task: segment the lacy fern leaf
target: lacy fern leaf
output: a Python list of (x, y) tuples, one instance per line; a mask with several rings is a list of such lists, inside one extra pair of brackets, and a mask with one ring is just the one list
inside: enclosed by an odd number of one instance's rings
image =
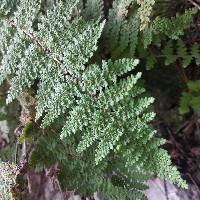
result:
[(140, 6), (139, 10), (140, 22), (141, 20), (140, 30), (144, 30), (148, 25), (150, 21), (150, 16), (152, 12), (154, 4), (155, 4), (155, 0), (137, 0), (137, 2)]
[(12, 195), (11, 190), (12, 185), (15, 183), (15, 176), (13, 172), (12, 172), (14, 168), (14, 164), (7, 163), (0, 161), (0, 198), (3, 200), (8, 200), (12, 199)]
[[(1, 48), (2, 59), (1, 62), (1, 73), (0, 78), (1, 82), (8, 78), (10, 85), (7, 101), (8, 103), (19, 97), (23, 91), (32, 89), (36, 92), (33, 97), (36, 99), (36, 116), (32, 116), (36, 120), (41, 121), (42, 128), (47, 128), (54, 125), (57, 119), (65, 119), (60, 136), (63, 141), (71, 141), (72, 138), (77, 138), (75, 145), (77, 157), (89, 151), (91, 160), (87, 160), (98, 166), (107, 164), (109, 158), (121, 158), (125, 166), (124, 171), (135, 168), (158, 174), (183, 187), (187, 187), (185, 183), (181, 178), (176, 168), (171, 166), (170, 158), (165, 151), (159, 148), (164, 141), (154, 137), (155, 132), (149, 124), (153, 119), (155, 115), (150, 109), (150, 105), (153, 103), (154, 99), (145, 95), (145, 90), (140, 84), (141, 72), (134, 74), (129, 72), (133, 70), (139, 61), (136, 59), (126, 59), (102, 61), (99, 65), (95, 64), (89, 64), (94, 53), (97, 49), (97, 43), (103, 30), (105, 22), (101, 22), (97, 20), (86, 21), (82, 18), (74, 14), (78, 4), (78, 0), (70, 0), (65, 3), (58, 1), (48, 9), (41, 12), (41, 1), (33, 1), (21, 0), (20, 4), (14, 14), (8, 16), (2, 13), (1, 28), (0, 37), (2, 41)], [(118, 33), (126, 14), (126, 7), (132, 5), (132, 1), (126, 1), (124, 5), (121, 1), (116, 1), (113, 5), (114, 10), (111, 10), (109, 19), (113, 22), (107, 24), (107, 29), (115, 34)], [(62, 152), (54, 145), (49, 143), (51, 148), (55, 150), (57, 157), (62, 153), (60, 156), (64, 158), (63, 154), (67, 154), (67, 150)], [(133, 32), (132, 36), (128, 35), (127, 44), (129, 44), (132, 39), (137, 37), (137, 32)], [(136, 13), (128, 23), (136, 23), (139, 27)], [(111, 31), (112, 23), (116, 21), (120, 23)], [(87, 170), (90, 170), (89, 165), (86, 160)], [(66, 173), (66, 169), (62, 169), (63, 173)]]
[(144, 45), (145, 49), (148, 45), (150, 45), (153, 40), (154, 42), (154, 36), (158, 41), (158, 37), (160, 41), (163, 37), (167, 36), (169, 38), (173, 40), (176, 40), (180, 38), (180, 36), (184, 35), (184, 30), (189, 27), (192, 21), (195, 14), (196, 14), (197, 10), (196, 8), (185, 9), (185, 13), (181, 14), (177, 14), (175, 17), (171, 17), (171, 18), (157, 16), (153, 21), (146, 31), (144, 31)]
[[(107, 48), (109, 49), (111, 53), (114, 58), (122, 57), (123, 53), (128, 54), (129, 57), (133, 57), (135, 52), (135, 49), (137, 45), (138, 36), (139, 32), (140, 21), (136, 3), (135, 0), (127, 0), (125, 1), (121, 0), (117, 0), (113, 2), (113, 5), (109, 12), (108, 20), (105, 26), (103, 37), (107, 44)], [(131, 9), (133, 10), (130, 14), (129, 10)]]
[(95, 20), (102, 18), (104, 18), (104, 4), (103, 0), (87, 0), (84, 7), (83, 11), (83, 15), (85, 19), (97, 19)]
[(142, 191), (148, 187), (143, 182), (148, 179), (150, 175), (138, 169), (132, 168), (128, 172), (121, 163), (121, 160), (119, 159), (112, 158), (111, 165), (109, 160), (109, 162), (104, 162), (98, 165), (95, 165), (94, 160), (94, 156), (92, 148), (86, 151), (80, 154), (76, 153), (76, 144), (77, 137), (62, 141), (53, 133), (48, 133), (48, 134), (39, 138), (36, 143), (36, 147), (31, 153), (29, 159), (30, 166), (40, 170), (50, 166), (56, 162), (59, 166), (60, 172), (58, 177), (60, 182), (63, 189), (73, 190), (77, 194), (81, 194), (88, 197), (93, 195), (94, 191), (98, 192), (98, 196), (102, 199), (106, 199), (108, 198), (112, 200), (124, 199), (135, 199), (139, 200), (145, 197)]
[(187, 85), (188, 87), (188, 92), (183, 92), (180, 101), (180, 105), (179, 110), (181, 114), (185, 114), (189, 112), (191, 108), (199, 117), (200, 115), (200, 80), (195, 80), (197, 81), (189, 81)]

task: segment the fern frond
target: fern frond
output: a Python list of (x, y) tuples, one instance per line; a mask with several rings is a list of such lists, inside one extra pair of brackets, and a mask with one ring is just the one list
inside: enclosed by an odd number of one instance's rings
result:
[(12, 171), (14, 168), (14, 164), (11, 164), (3, 162), (0, 161), (0, 198), (3, 200), (8, 200), (12, 199), (11, 187), (15, 182), (15, 176), (13, 172)]
[(193, 18), (197, 11), (196, 8), (193, 8), (185, 10), (185, 13), (180, 15), (177, 14), (176, 17), (173, 17), (170, 19), (159, 17), (156, 18), (153, 23), (153, 29), (154, 33), (166, 33), (169, 38), (177, 40), (181, 36), (184, 34), (184, 29), (186, 29), (190, 24)]
[(103, 19), (104, 17), (104, 4), (103, 0), (87, 0), (84, 7), (83, 11), (83, 15), (85, 19), (89, 19), (89, 20), (93, 19), (97, 20), (99, 19)]
[[(36, 120), (42, 119), (42, 128), (48, 127), (61, 118), (66, 119), (60, 137), (65, 141), (71, 141), (73, 137), (77, 138), (73, 155), (79, 157), (73, 164), (78, 171), (91, 170), (91, 166), (96, 170), (96, 166), (106, 166), (109, 158), (121, 156), (127, 168), (134, 168), (138, 166), (144, 170), (159, 174), (186, 188), (185, 182), (181, 180), (180, 175), (172, 165), (165, 151), (159, 148), (163, 141), (154, 137), (155, 132), (149, 124), (155, 115), (149, 108), (154, 100), (150, 97), (145, 97), (145, 90), (139, 82), (141, 72), (129, 75), (129, 71), (133, 70), (138, 63), (136, 59), (123, 59), (116, 61), (102, 61), (102, 65), (88, 64), (97, 48), (97, 43), (103, 30), (105, 22), (93, 21), (86, 21), (80, 17), (72, 14), (77, 5), (77, 0), (71, 0), (64, 3), (59, 1), (44, 12), (40, 12), (40, 1), (28, 1), (22, 0), (13, 16), (3, 17), (2, 38), (3, 43), (0, 80), (8, 79), (11, 84), (7, 99), (8, 103), (15, 99), (26, 89), (34, 89), (36, 93)], [(110, 12), (107, 27), (108, 32), (112, 31), (111, 35), (119, 37), (121, 28), (127, 15), (127, 8), (134, 2), (130, 0), (124, 1), (119, 0), (114, 2), (113, 8)], [(54, 163), (56, 159), (61, 163), (66, 162), (60, 158), (69, 159), (65, 147), (60, 149), (55, 147), (62, 145), (58, 135), (57, 141), (46, 143), (50, 146), (43, 144), (46, 137), (36, 146), (39, 148), (38, 155), (43, 154), (45, 160), (49, 157)], [(131, 40), (137, 37), (138, 31), (130, 33), (127, 45), (131, 44)], [(135, 18), (138, 25), (138, 16), (135, 12), (127, 23), (134, 23)], [(79, 185), (82, 181), (73, 183), (74, 188), (82, 189), (87, 184)], [(64, 170), (69, 163), (68, 159), (62, 172), (66, 173), (70, 172), (70, 164), (68, 170)], [(88, 156), (84, 163), (78, 162), (89, 152)], [(101, 174), (98, 182), (102, 183), (105, 177)], [(56, 153), (51, 157), (52, 148)], [(96, 191), (92, 183), (91, 190)], [(113, 30), (112, 23), (117, 23)], [(77, 158), (69, 157), (72, 161)], [(45, 162), (40, 159), (41, 165)], [(114, 42), (114, 46), (119, 43)]]
[[(112, 163), (112, 167), (106, 163), (102, 164), (96, 166), (93, 160), (93, 154), (92, 150), (86, 151), (85, 153), (78, 155), (76, 152), (75, 138), (73, 139), (61, 141), (54, 133), (49, 133), (48, 135), (42, 136), (38, 139), (36, 143), (36, 147), (31, 153), (29, 160), (30, 165), (38, 170), (42, 170), (42, 169), (50, 166), (56, 162), (58, 165), (60, 170), (59, 175), (59, 180), (63, 188), (68, 188), (68, 190), (73, 190), (77, 194), (81, 194), (88, 197), (92, 195), (94, 191), (98, 192), (98, 196), (102, 199), (108, 199), (118, 200), (120, 196), (123, 199), (142, 199), (144, 196), (143, 190), (146, 189), (146, 185), (144, 183), (150, 176), (141, 170), (137, 169), (131, 168), (127, 174), (127, 169), (122, 165), (119, 170), (119, 163), (121, 163), (121, 159), (116, 162), (115, 158)], [(113, 170), (115, 172), (113, 175)], [(110, 175), (112, 177), (110, 180)]]
[(189, 91), (187, 92), (183, 92), (180, 101), (180, 105), (179, 110), (181, 114), (185, 114), (189, 112), (191, 108), (199, 117), (200, 115), (200, 80), (196, 80), (198, 81), (189, 81), (187, 85)]
[[(139, 16), (137, 12), (137, 9), (135, 0), (128, 0), (124, 1), (120, 0), (113, 1), (113, 5), (109, 12), (108, 20), (105, 26), (104, 33), (103, 38), (104, 36), (104, 38), (108, 44), (107, 46), (112, 54), (113, 57), (121, 57), (122, 53), (124, 53), (124, 51), (128, 49), (128, 55), (134, 56), (134, 52), (137, 44), (139, 28), (140, 24)], [(130, 14), (129, 10), (131, 9), (129, 8), (133, 8), (133, 12)]]
[(192, 61), (195, 61), (197, 65), (199, 64), (199, 60), (200, 52), (199, 45), (195, 43), (190, 46), (192, 47), (188, 47), (182, 40), (180, 40), (176, 42), (171, 41), (167, 42), (166, 46), (164, 47), (162, 52), (165, 60), (165, 65), (169, 65), (173, 63), (178, 59), (180, 59), (182, 63), (183, 67), (185, 67), (189, 66)]
[(162, 52), (165, 57), (164, 60), (165, 58), (165, 65), (169, 65), (173, 63), (175, 63), (175, 62), (177, 58), (176, 53), (174, 51), (173, 41), (171, 40), (168, 42), (167, 43), (163, 49)]
[(161, 38), (166, 35), (169, 38), (173, 40), (177, 40), (184, 34), (184, 30), (188, 28), (190, 25), (192, 21), (195, 14), (196, 14), (197, 10), (196, 8), (185, 9), (185, 13), (181, 14), (178, 14), (174, 17), (169, 18), (157, 16), (153, 21), (150, 26), (144, 33), (145, 42), (144, 45), (145, 49), (151, 43), (153, 39), (153, 35), (156, 36), (161, 37)]
[[(154, 46), (157, 50), (157, 52), (161, 52), (161, 54), (160, 55), (156, 54), (151, 51), (151, 48), (146, 51), (143, 56), (140, 54), (146, 62), (146, 65), (147, 69), (152, 69), (159, 61), (164, 62), (164, 66), (168, 66), (176, 63), (176, 61), (179, 61), (181, 65), (185, 68), (189, 66), (190, 64), (194, 62), (198, 65), (200, 64), (199, 59), (200, 55), (200, 51), (199, 44), (195, 43), (190, 45), (186, 44), (186, 42), (182, 40), (181, 39), (177, 41), (170, 39), (170, 40), (162, 42), (161, 46)], [(141, 50), (140, 49), (138, 50), (143, 51), (143, 47)]]
[(200, 49), (199, 44), (195, 43), (194, 43), (190, 49), (189, 52), (190, 50), (190, 55), (192, 56), (195, 61), (197, 65), (200, 65)]

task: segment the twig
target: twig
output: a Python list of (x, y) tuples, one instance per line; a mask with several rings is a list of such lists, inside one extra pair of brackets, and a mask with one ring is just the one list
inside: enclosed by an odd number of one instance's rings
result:
[(188, 0), (188, 1), (200, 10), (200, 2), (197, 0)]
[(32, 190), (30, 180), (30, 173), (27, 173), (27, 176), (28, 188), (29, 193), (32, 193)]
[(178, 131), (177, 129), (174, 135), (176, 135), (182, 131), (189, 123), (189, 120), (188, 120), (182, 124), (180, 128), (178, 128)]
[(61, 195), (62, 200), (65, 200), (61, 187), (59, 182), (57, 178), (55, 181), (59, 191)]
[(15, 152), (15, 156), (14, 161), (16, 165), (18, 161), (18, 151), (19, 145), (17, 141), (16, 143)]
[(166, 180), (164, 178), (164, 186), (165, 192), (166, 200), (169, 200), (168, 191)]
[(200, 192), (199, 188), (197, 184), (190, 173), (187, 173), (187, 174), (192, 182), (195, 186), (198, 192), (199, 194)]

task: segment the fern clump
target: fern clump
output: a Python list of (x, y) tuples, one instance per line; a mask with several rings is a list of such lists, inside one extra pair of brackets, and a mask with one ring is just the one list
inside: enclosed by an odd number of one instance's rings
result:
[[(154, 99), (145, 95), (145, 90), (140, 82), (141, 72), (131, 73), (139, 63), (138, 59), (102, 60), (99, 64), (95, 63), (91, 64), (92, 57), (97, 49), (97, 44), (105, 26), (107, 31), (113, 34), (118, 32), (126, 14), (126, 7), (132, 6), (132, 1), (128, 1), (124, 4), (120, 1), (115, 1), (109, 15), (109, 20), (107, 24), (99, 19), (87, 21), (75, 12), (79, 5), (77, 0), (72, 0), (64, 2), (59, 1), (43, 11), (40, 0), (32, 1), (22, 0), (12, 16), (2, 12), (0, 37), (2, 42), (0, 48), (2, 55), (0, 81), (9, 80), (10, 88), (8, 92), (7, 103), (11, 102), (22, 95), (24, 91), (31, 94), (32, 103), (35, 107), (35, 114), (28, 117), (40, 124), (42, 129), (52, 131), (56, 122), (60, 121), (60, 127), (53, 131), (60, 134), (50, 138), (46, 134), (38, 136), (36, 145), (29, 160), (33, 167), (44, 166), (59, 162), (61, 169), (61, 174), (78, 172), (78, 181), (66, 187), (82, 192), (77, 189), (83, 178), (82, 173), (94, 168), (97, 174), (94, 178), (98, 184), (98, 188), (91, 188), (93, 192), (97, 190), (101, 192), (110, 188), (115, 192), (119, 190), (122, 194), (124, 190), (130, 191), (138, 185), (129, 175), (134, 168), (136, 172), (146, 172), (155, 173), (185, 188), (186, 184), (181, 178), (176, 168), (171, 165), (170, 159), (166, 152), (160, 148), (164, 140), (154, 137), (155, 131), (149, 124), (155, 116), (150, 107)], [(105, 178), (105, 173), (108, 177), (107, 169), (116, 161), (111, 171), (116, 170), (117, 178), (121, 180), (122, 187), (117, 189), (118, 184)], [(127, 24), (126, 28), (134, 24), (135, 29), (139, 28), (137, 11)], [(136, 40), (129, 40), (137, 37), (137, 32), (133, 32), (128, 38), (127, 44)], [(110, 29), (114, 21), (120, 24), (115, 27), (116, 32)], [(74, 144), (71, 148), (66, 148), (66, 140)], [(93, 186), (93, 180), (89, 180), (86, 173), (85, 180), (90, 181), (91, 187)], [(131, 198), (129, 193), (126, 199)], [(118, 198), (115, 193), (114, 199)], [(119, 163), (124, 163), (121, 167)], [(89, 178), (93, 175), (89, 173)], [(131, 184), (126, 184), (129, 180)]]
[[(127, 1), (117, 0), (113, 1), (112, 7), (108, 11), (108, 16), (105, 16), (104, 12), (105, 8), (102, 0), (97, 0), (93, 1), (87, 0), (83, 9), (82, 14), (85, 19), (92, 19), (107, 18), (102, 37), (107, 53), (111, 53), (111, 57), (115, 59), (125, 57), (129, 57), (133, 58), (137, 55), (139, 58), (143, 58), (141, 52), (138, 55), (138, 49), (142, 47), (143, 55), (145, 52), (147, 47), (151, 44), (155, 44), (160, 46), (162, 41), (165, 41), (167, 38), (173, 40), (177, 40), (184, 35), (184, 31), (189, 27), (192, 21), (194, 16), (197, 12), (197, 8), (190, 8), (185, 10), (184, 13), (178, 13), (173, 17), (167, 17), (158, 15), (152, 11), (155, 3), (155, 0), (147, 1), (137, 1), (131, 0)], [(152, 55), (148, 55), (144, 56), (151, 59), (147, 59), (147, 65), (151, 64), (150, 69), (155, 63), (155, 59)]]

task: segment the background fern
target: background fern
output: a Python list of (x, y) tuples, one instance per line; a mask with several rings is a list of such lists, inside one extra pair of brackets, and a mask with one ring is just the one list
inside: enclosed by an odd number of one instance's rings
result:
[(200, 80), (195, 80), (197, 81), (189, 81), (187, 85), (188, 87), (188, 91), (184, 91), (180, 100), (180, 105), (179, 109), (181, 114), (185, 114), (189, 112), (192, 109), (198, 116), (199, 118), (200, 114), (200, 102), (199, 104), (200, 96)]
[[(94, 155), (91, 149), (83, 153), (78, 155), (76, 151), (76, 142), (77, 138), (72, 138), (69, 140), (62, 141), (53, 133), (51, 133), (46, 135), (39, 138), (37, 142), (37, 146), (31, 153), (29, 160), (30, 165), (38, 170), (41, 170), (45, 168), (50, 166), (55, 163), (58, 163), (60, 169), (59, 178), (61, 185), (64, 190), (66, 187), (69, 191), (72, 190), (77, 194), (81, 194), (84, 196), (91, 196), (96, 190), (101, 199), (120, 199), (139, 199), (144, 198), (144, 194), (142, 192), (146, 187), (143, 182), (150, 176), (144, 172), (132, 168), (129, 173), (130, 173), (128, 178), (128, 172), (124, 170), (123, 166), (120, 167), (120, 159), (109, 158), (108, 162), (105, 162), (95, 166), (94, 159)], [(121, 174), (125, 173), (125, 175)]]
[[(127, 1), (115, 0), (112, 6), (109, 10), (107, 20), (102, 37), (103, 41), (106, 46), (102, 49), (106, 49), (107, 53), (114, 59), (118, 58), (127, 57), (138, 57), (144, 60), (146, 56), (148, 64), (153, 62), (153, 59), (150, 53), (142, 57), (141, 51), (148, 52), (148, 50), (144, 50), (151, 44), (154, 44), (160, 46), (162, 42), (168, 39), (177, 40), (184, 35), (184, 31), (189, 27), (192, 21), (194, 16), (197, 12), (197, 8), (189, 8), (185, 9), (183, 13), (176, 13), (176, 15), (172, 17), (161, 16), (155, 12), (153, 14), (154, 1), (137, 1), (131, 0)], [(86, 5), (83, 11), (83, 16), (87, 19), (91, 18), (96, 19), (106, 17), (104, 14), (103, 0), (97, 0), (90, 4), (90, 1), (86, 1)], [(150, 60), (147, 59), (150, 55)], [(92, 8), (95, 7), (95, 10)], [(95, 11), (92, 13), (90, 12)]]
[(178, 60), (184, 68), (188, 67), (190, 64), (194, 63), (198, 66), (200, 64), (199, 59), (200, 52), (198, 43), (195, 43), (191, 45), (187, 45), (184, 41), (180, 39), (181, 40), (175, 41), (173, 40), (163, 41), (160, 47), (155, 46), (151, 46), (148, 51), (142, 54), (140, 54), (143, 50), (142, 47), (139, 51), (139, 54), (143, 56), (146, 64), (146, 68), (148, 69), (152, 69), (157, 65), (171, 66), (175, 65)]
[(164, 40), (166, 37), (170, 39), (175, 40), (179, 39), (180, 37), (184, 35), (184, 30), (189, 27), (193, 19), (193, 18), (197, 11), (196, 8), (189, 8), (188, 10), (187, 8), (183, 14), (176, 14), (176, 16), (174, 17), (169, 17), (171, 18), (157, 16), (152, 22), (148, 28), (144, 31), (144, 45), (145, 49), (149, 44), (151, 44), (152, 42), (158, 45), (160, 45), (161, 40)]

